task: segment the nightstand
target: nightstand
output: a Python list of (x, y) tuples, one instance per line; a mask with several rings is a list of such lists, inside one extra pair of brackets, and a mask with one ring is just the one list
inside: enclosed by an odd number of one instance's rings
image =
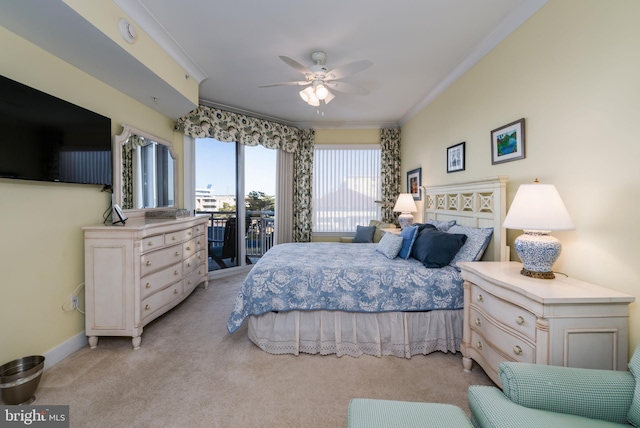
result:
[(522, 264), (514, 262), (467, 262), (459, 264), (464, 281), (464, 316), (463, 339), (461, 347), (465, 372), (471, 370), (473, 361), (477, 362), (494, 382), (499, 386), (498, 367), (501, 361), (512, 361), (563, 366), (615, 370), (626, 370), (628, 361), (628, 304), (634, 301), (635, 297), (558, 274), (554, 280), (528, 278), (520, 274)]

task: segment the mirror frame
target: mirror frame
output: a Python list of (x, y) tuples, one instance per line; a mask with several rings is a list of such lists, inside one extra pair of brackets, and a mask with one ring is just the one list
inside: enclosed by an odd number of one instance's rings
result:
[(113, 137), (113, 180), (112, 203), (122, 206), (122, 199), (123, 195), (122, 188), (122, 147), (127, 142), (130, 135), (134, 134), (145, 138), (167, 147), (174, 160), (174, 187), (175, 203), (171, 206), (167, 206), (151, 208), (143, 208), (123, 209), (123, 211), (130, 213), (143, 212), (155, 210), (163, 210), (177, 208), (178, 188), (178, 157), (171, 142), (123, 123), (122, 125), (123, 129), (121, 133)]

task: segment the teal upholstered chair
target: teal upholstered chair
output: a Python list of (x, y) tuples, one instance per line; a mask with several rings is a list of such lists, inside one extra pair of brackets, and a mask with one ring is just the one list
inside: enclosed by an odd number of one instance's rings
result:
[(469, 419), (464, 411), (459, 407), (449, 404), (398, 401), (388, 400), (356, 398), (349, 403), (347, 428), (473, 428)]
[(468, 402), (473, 425), (477, 427), (577, 427), (581, 428), (598, 427), (640, 426), (640, 345), (636, 350), (629, 366), (631, 372), (621, 371), (572, 368), (553, 366), (506, 362), (500, 364), (499, 375), (503, 390), (487, 386), (471, 386), (468, 391)]

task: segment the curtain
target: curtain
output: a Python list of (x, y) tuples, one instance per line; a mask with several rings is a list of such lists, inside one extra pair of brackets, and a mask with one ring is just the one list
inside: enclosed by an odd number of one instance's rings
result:
[(288, 226), (279, 221), (280, 227), (292, 229), (294, 242), (309, 242), (311, 238), (311, 187), (314, 133), (312, 129), (303, 130), (286, 125), (230, 112), (207, 106), (199, 106), (188, 114), (178, 119), (175, 124), (175, 129), (193, 138), (213, 138), (225, 142), (236, 142), (251, 146), (261, 145), (268, 148), (281, 150), (287, 153), (293, 153), (293, 159), (293, 225)]
[(276, 189), (275, 226), (275, 240), (274, 244), (287, 243), (293, 242), (293, 168), (294, 154), (286, 152), (282, 150), (278, 150), (277, 161), (277, 169), (278, 169)]
[(294, 152), (293, 209), (294, 214), (293, 235), (294, 242), (310, 242), (312, 237), (312, 182), (313, 160), (315, 133), (313, 129), (300, 130), (300, 138), (298, 142), (298, 149)]
[(381, 132), (381, 158), (382, 192), (382, 213), (381, 217), (383, 222), (392, 223), (397, 223), (397, 214), (393, 212), (393, 207), (398, 196), (401, 192), (400, 183), (401, 183), (400, 168), (400, 129), (394, 129), (384, 128), (380, 130)]
[(206, 106), (199, 106), (188, 114), (178, 119), (175, 125), (175, 129), (193, 138), (213, 138), (225, 142), (236, 142), (250, 146), (262, 145), (267, 148), (278, 149), (291, 153), (295, 152), (298, 144), (300, 130), (294, 127), (230, 112)]
[(145, 144), (145, 138), (134, 134), (131, 134), (127, 140), (122, 146), (122, 209), (131, 209), (134, 207), (133, 188), (133, 157), (136, 148)]

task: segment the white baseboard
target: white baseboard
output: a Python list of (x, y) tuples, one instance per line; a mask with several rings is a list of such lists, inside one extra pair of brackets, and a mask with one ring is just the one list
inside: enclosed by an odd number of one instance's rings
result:
[(44, 369), (45, 371), (54, 366), (61, 361), (68, 357), (75, 352), (88, 344), (88, 340), (84, 330), (54, 348), (48, 351), (44, 354), (45, 358), (45, 364)]

